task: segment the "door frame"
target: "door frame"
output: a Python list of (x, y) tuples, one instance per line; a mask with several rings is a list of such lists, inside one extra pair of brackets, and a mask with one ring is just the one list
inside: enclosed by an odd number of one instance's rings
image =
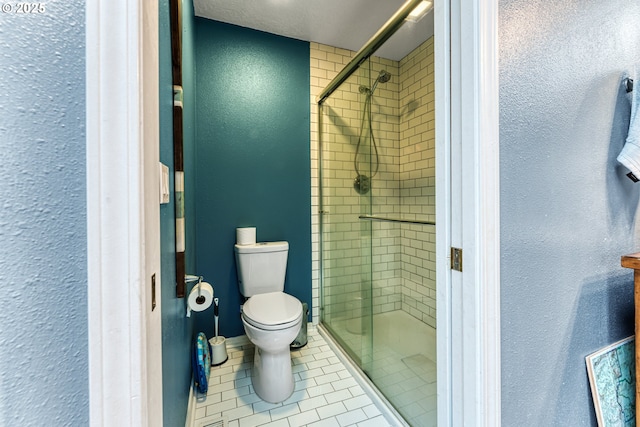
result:
[[(500, 266), (499, 167), (498, 0), (451, 0), (435, 8), (436, 87), (441, 89), (436, 95), (436, 152), (437, 264), (437, 294), (438, 426), (500, 426), (501, 418), (500, 319)], [(463, 252), (462, 272), (451, 270), (451, 247), (461, 248)]]
[[(161, 370), (149, 370), (148, 362), (162, 358), (147, 335), (153, 331), (153, 316), (148, 313), (148, 272), (159, 257), (146, 251), (147, 240), (156, 227), (144, 217), (159, 207), (144, 197), (150, 183), (146, 180), (151, 162), (147, 131), (159, 114), (145, 102), (144, 77), (153, 77), (153, 58), (145, 57), (145, 48), (149, 48), (146, 30), (158, 27), (157, 5), (141, 0), (98, 0), (86, 3), (87, 165), (88, 288), (90, 409), (92, 425), (152, 425), (154, 413), (162, 413), (161, 388), (151, 387), (151, 376), (162, 382)], [(435, 8), (436, 56), (447, 60), (436, 64), (436, 80), (450, 97), (436, 94), (437, 125), (436, 152), (438, 191), (437, 198), (437, 251), (438, 285), (438, 426), (500, 426), (500, 291), (499, 194), (497, 0), (453, 0)], [(450, 271), (449, 247), (463, 248), (463, 272)]]
[(86, 103), (88, 299), (90, 420), (92, 426), (129, 425), (134, 426), (162, 426), (162, 357), (160, 288), (156, 293), (156, 310), (152, 306), (152, 280), (160, 287), (159, 163), (158, 3), (139, 0), (94, 0), (86, 3)]

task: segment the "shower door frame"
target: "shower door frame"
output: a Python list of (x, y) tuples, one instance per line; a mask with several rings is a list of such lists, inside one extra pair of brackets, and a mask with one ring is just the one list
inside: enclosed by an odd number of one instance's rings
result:
[[(499, 208), (498, 57), (498, 0), (448, 0), (434, 9), (435, 56), (436, 104), (436, 190), (437, 340), (437, 409), (439, 426), (499, 426), (501, 407), (500, 368), (500, 278)], [(460, 272), (451, 270), (450, 250), (453, 246), (464, 250), (464, 270)], [(330, 85), (346, 76), (347, 65)], [(318, 98), (323, 99), (330, 90), (326, 89)], [(357, 54), (352, 63), (361, 62)]]

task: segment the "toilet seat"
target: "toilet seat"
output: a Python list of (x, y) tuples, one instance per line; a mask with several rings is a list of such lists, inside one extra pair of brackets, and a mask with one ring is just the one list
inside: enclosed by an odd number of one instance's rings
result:
[(270, 292), (272, 293), (258, 294), (253, 296), (248, 299), (243, 306), (242, 313), (244, 319), (250, 324), (257, 328), (265, 330), (278, 330), (287, 328), (293, 326), (301, 320), (302, 316), (302, 303), (296, 298), (283, 292)]

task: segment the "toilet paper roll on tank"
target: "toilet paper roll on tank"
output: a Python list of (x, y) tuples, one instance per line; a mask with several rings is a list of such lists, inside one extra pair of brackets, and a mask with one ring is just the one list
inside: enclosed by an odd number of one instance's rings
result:
[(236, 230), (236, 244), (241, 245), (252, 245), (256, 244), (256, 227), (237, 227)]
[(205, 282), (200, 282), (194, 286), (189, 294), (187, 303), (188, 307), (187, 312), (187, 317), (191, 317), (190, 316), (191, 311), (199, 312), (207, 309), (212, 305), (214, 296), (214, 292), (213, 288), (209, 283)]

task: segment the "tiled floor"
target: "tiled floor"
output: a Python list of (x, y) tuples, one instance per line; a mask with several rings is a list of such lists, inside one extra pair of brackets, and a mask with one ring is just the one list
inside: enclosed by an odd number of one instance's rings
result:
[[(418, 427), (436, 427), (436, 412), (436, 375), (435, 330), (405, 312), (399, 310), (373, 315), (373, 336), (361, 328), (362, 322), (359, 318), (343, 322), (337, 321), (332, 325), (335, 332), (352, 351), (361, 355), (366, 362), (364, 368), (372, 381), (394, 406), (410, 425)], [(362, 352), (369, 347), (363, 343), (367, 339), (372, 340), (371, 345), (372, 352), (370, 356), (364, 356)]]
[(206, 396), (199, 396), (195, 412), (196, 426), (219, 425), (203, 423), (204, 419), (226, 418), (230, 427), (252, 427), (257, 426), (280, 427), (344, 427), (348, 426), (367, 427), (384, 427), (390, 425), (315, 328), (310, 324), (308, 330), (308, 344), (300, 350), (291, 351), (295, 384), (293, 395), (283, 403), (272, 404), (262, 401), (254, 392), (251, 383), (251, 372), (254, 350), (253, 346), (244, 336), (228, 340), (228, 348), (229, 360), (221, 366), (212, 368), (209, 383), (209, 390)]

